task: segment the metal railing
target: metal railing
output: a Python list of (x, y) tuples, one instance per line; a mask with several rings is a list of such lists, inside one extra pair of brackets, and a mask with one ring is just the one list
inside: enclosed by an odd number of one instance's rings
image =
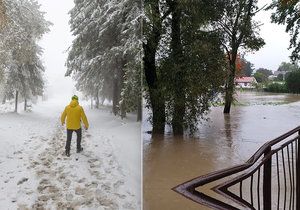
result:
[[(214, 209), (262, 209), (266, 210), (277, 209), (293, 209), (300, 210), (300, 126), (275, 139), (266, 143), (256, 151), (256, 152), (246, 163), (198, 177), (177, 186), (172, 189), (189, 199)], [(216, 193), (214, 196), (201, 192), (201, 187), (214, 184), (209, 194)]]

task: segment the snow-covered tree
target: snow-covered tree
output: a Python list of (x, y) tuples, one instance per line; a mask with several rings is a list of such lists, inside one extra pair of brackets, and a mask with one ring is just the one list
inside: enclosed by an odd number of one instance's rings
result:
[[(69, 53), (67, 64), (68, 69), (65, 76), (72, 75), (77, 82), (77, 88), (89, 95), (94, 95), (95, 98), (99, 98), (99, 94), (104, 98), (113, 100), (113, 112), (118, 115), (121, 111), (121, 105), (123, 114), (132, 110), (136, 110), (138, 98), (141, 94), (140, 87), (140, 83), (141, 77), (135, 76), (140, 73), (140, 68), (135, 67), (140, 65), (141, 35), (140, 24), (139, 20), (141, 15), (141, 2), (138, 0), (113, 1), (104, 0), (75, 0), (75, 6), (70, 12), (71, 19), (70, 20), (71, 30), (75, 38)], [(135, 85), (131, 87), (133, 91), (129, 91), (128, 85)], [(135, 105), (130, 106), (131, 102), (135, 101)], [(132, 92), (138, 93), (140, 94), (132, 94)]]
[(4, 5), (7, 17), (7, 22), (3, 29), (0, 32), (0, 57), (5, 58), (0, 60), (0, 64), (4, 70), (5, 90), (5, 97), (9, 98), (13, 97), (13, 92), (16, 92), (15, 97), (18, 98), (19, 92), (25, 100), (33, 96), (41, 95), (43, 91), (44, 85), (43, 77), (42, 76), (44, 69), (41, 59), (42, 49), (37, 43), (41, 38), (43, 34), (49, 31), (50, 22), (46, 21), (44, 18), (44, 13), (40, 11), (40, 6), (36, 0), (4, 0)]

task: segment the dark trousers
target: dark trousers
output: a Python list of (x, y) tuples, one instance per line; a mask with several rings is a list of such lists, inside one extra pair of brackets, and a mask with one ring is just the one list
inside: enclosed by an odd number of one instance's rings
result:
[(67, 129), (67, 140), (65, 149), (69, 152), (70, 150), (72, 135), (73, 131), (75, 131), (77, 135), (77, 149), (78, 151), (81, 147), (81, 141), (82, 133), (82, 129), (80, 128), (81, 129), (73, 130)]

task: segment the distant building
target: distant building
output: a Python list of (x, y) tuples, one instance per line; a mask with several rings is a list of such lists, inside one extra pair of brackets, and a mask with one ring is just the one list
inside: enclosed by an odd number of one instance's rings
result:
[(239, 78), (235, 78), (235, 84), (237, 88), (255, 88), (255, 86), (257, 83), (256, 79), (253, 77), (237, 77)]
[(288, 71), (275, 71), (274, 73), (274, 77), (275, 75), (276, 77), (280, 75), (280, 74), (283, 75), (283, 79), (285, 79), (286, 75), (286, 73), (290, 72)]
[(274, 75), (270, 75), (269, 77), (268, 75), (268, 80), (271, 80), (272, 81), (276, 79), (278, 77)]

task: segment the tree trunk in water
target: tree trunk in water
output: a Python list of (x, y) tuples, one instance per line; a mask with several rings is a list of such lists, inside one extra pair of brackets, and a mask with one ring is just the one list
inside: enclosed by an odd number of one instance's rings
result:
[(229, 114), (231, 109), (231, 105), (233, 100), (234, 88), (235, 68), (235, 61), (231, 60), (230, 63), (230, 72), (226, 82), (225, 89), (225, 104), (223, 112), (225, 114)]
[(172, 49), (171, 55), (174, 66), (173, 72), (175, 73), (174, 86), (173, 84), (174, 90), (174, 110), (172, 119), (172, 123), (173, 133), (176, 135), (183, 135), (184, 127), (183, 127), (185, 111), (185, 104), (184, 81), (184, 75), (182, 63), (183, 63), (183, 53), (181, 39), (181, 29), (180, 25), (181, 17), (181, 11), (178, 6), (178, 2), (174, 0), (170, 6), (172, 10), (172, 19), (171, 26), (172, 30), (171, 37), (171, 51)]
[(27, 109), (27, 99), (25, 97), (24, 104), (24, 111), (28, 110)]
[(144, 59), (143, 57), (144, 64), (144, 68), (146, 80), (149, 90), (150, 99), (150, 103), (152, 111), (152, 134), (163, 134), (165, 129), (165, 101), (161, 90), (159, 87), (159, 82), (156, 74), (155, 57), (155, 50), (151, 44), (146, 44), (148, 45), (143, 44), (144, 50)]
[(149, 91), (150, 99), (150, 103), (152, 111), (152, 134), (163, 134), (165, 129), (165, 100), (161, 89), (160, 80), (157, 75), (156, 63), (155, 56), (156, 52), (161, 36), (162, 25), (162, 21), (160, 10), (159, 2), (159, 0), (152, 1), (152, 13), (153, 19), (152, 17), (153, 24), (152, 28), (147, 37), (147, 42), (143, 44), (144, 55), (143, 60), (145, 77)]
[(19, 95), (18, 91), (16, 91), (15, 98), (15, 108), (14, 112), (17, 112), (18, 104), (18, 93)]
[(166, 119), (165, 112), (165, 106), (164, 99), (161, 93), (161, 90), (159, 89), (150, 89), (150, 98), (152, 110), (153, 117), (152, 115), (152, 121), (153, 125), (152, 134), (164, 134), (165, 126), (165, 117)]

